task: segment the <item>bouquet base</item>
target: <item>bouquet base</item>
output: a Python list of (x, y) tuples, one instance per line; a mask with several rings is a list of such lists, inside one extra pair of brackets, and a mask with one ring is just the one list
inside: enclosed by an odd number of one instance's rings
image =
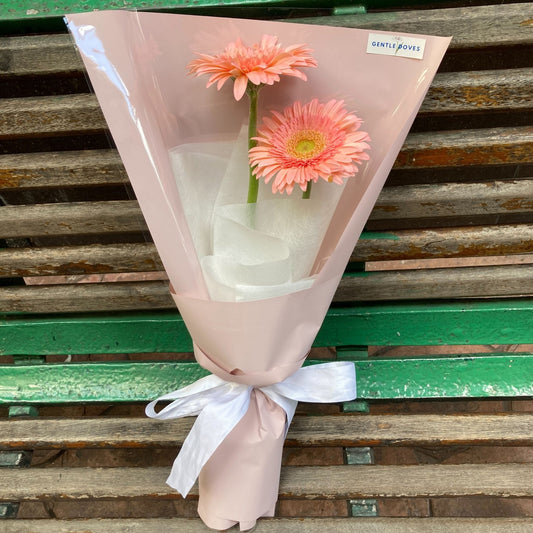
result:
[(250, 405), (244, 416), (203, 467), (199, 477), (199, 497), (198, 511), (201, 518), (208, 527), (217, 530), (225, 530), (239, 523), (241, 532), (254, 528), (257, 518), (274, 516), (276, 503), (278, 498), (281, 462), (286, 426), (286, 415), (284, 410), (265, 395), (259, 389), (254, 389), (251, 394)]

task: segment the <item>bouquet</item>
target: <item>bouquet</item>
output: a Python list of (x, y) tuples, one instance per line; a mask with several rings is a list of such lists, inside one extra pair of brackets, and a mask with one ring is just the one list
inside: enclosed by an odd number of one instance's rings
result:
[[(449, 43), (446, 38), (281, 23), (192, 16), (114, 11), (69, 15), (67, 19), (170, 281), (170, 291), (193, 339), (195, 358), (213, 374), (183, 389), (165, 394), (146, 407), (148, 416), (161, 419), (199, 415), (177, 458), (167, 482), (185, 496), (199, 477), (199, 514), (210, 528), (226, 529), (238, 523), (243, 531), (252, 527), (260, 516), (273, 516), (277, 499), (283, 442), (298, 401), (327, 402), (349, 401), (357, 395), (354, 364), (342, 361), (301, 368), (319, 329), (351, 253)], [(172, 402), (157, 413), (154, 407), (158, 401)]]

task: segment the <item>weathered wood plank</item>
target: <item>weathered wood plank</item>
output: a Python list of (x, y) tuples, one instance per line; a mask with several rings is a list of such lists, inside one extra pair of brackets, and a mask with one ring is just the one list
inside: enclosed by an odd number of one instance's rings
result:
[(464, 72), (441, 73), (436, 75), (420, 108), (419, 114), (434, 114), (443, 112), (452, 113), (487, 110), (509, 110), (530, 109), (533, 105), (533, 69), (507, 69), (509, 70)]
[(430, 218), (468, 216), (498, 214), (514, 214), (531, 212), (533, 208), (533, 180), (519, 180), (515, 181), (495, 181), (480, 183), (447, 183), (443, 184), (399, 186), (384, 188), (377, 201), (369, 220), (381, 220), (411, 218)]
[[(515, 254), (533, 253), (533, 226), (529, 224), (496, 226), (452, 228), (429, 230), (409, 230), (384, 233), (364, 233), (351, 256), (351, 261), (359, 262), (393, 260), (497, 256)], [(163, 267), (155, 247), (151, 242), (119, 244), (32, 248), (8, 248), (0, 249), (0, 277), (19, 277), (161, 271)]]
[(360, 15), (348, 15), (332, 17), (319, 17), (296, 19), (291, 19), (291, 22), (296, 22), (389, 31), (447, 36), (453, 36), (450, 49), (481, 48), (489, 46), (509, 46), (521, 44), (532, 44), (533, 35), (530, 30), (533, 17), (533, 3), (521, 3), (506, 6), (499, 5), (476, 7), (469, 6), (460, 8), (419, 11), (406, 11), (375, 13)]
[[(488, 71), (445, 73), (436, 75), (418, 114), (430, 114), (487, 110), (510, 110), (531, 109), (533, 100), (533, 69), (512, 69), (503, 71)], [(91, 94), (76, 94), (72, 95), (0, 99), (0, 138), (43, 135), (61, 135), (105, 131), (107, 126), (95, 96)]]
[[(463, 464), (457, 465), (381, 466), (288, 467), (282, 468), (280, 486), (280, 498), (331, 499), (344, 499), (376, 497), (445, 497), (466, 496), (525, 497), (533, 495), (533, 487), (530, 481), (533, 475), (533, 464)], [(5, 469), (2, 473), (4, 483), (0, 487), (0, 499), (28, 501), (55, 498), (63, 499), (156, 497), (175, 498), (182, 497), (165, 483), (169, 471), (167, 467), (140, 468), (58, 468), (32, 469), (30, 476), (27, 469)], [(191, 494), (197, 496), (197, 487), (193, 487)]]
[(138, 272), (158, 271), (163, 270), (156, 248), (152, 243), (129, 243), (120, 244), (55, 247), (37, 248), (10, 248), (0, 249), (0, 277), (18, 277), (60, 275), (73, 275), (103, 273)]
[[(286, 441), (287, 446), (411, 446), (470, 445), (533, 445), (533, 414), (491, 415), (477, 415), (437, 415), (353, 416), (349, 415), (312, 417), (298, 416), (293, 420)], [(182, 444), (195, 419), (190, 418), (163, 422), (144, 418), (111, 418), (103, 417), (95, 419), (22, 419), (0, 420), (0, 449), (30, 449), (76, 448), (177, 446)]]
[[(333, 301), (339, 302), (462, 298), (528, 296), (533, 294), (533, 264), (522, 264), (468, 268), (390, 271), (361, 273), (345, 277), (341, 280)], [(6, 286), (0, 288), (0, 310), (8, 312), (80, 312), (155, 309), (174, 309), (175, 305), (168, 291), (168, 282), (164, 281), (124, 282), (39, 286)]]
[[(260, 533), (323, 533), (327, 532), (344, 533), (514, 533), (529, 533), (533, 528), (533, 518), (401, 518), (374, 518), (359, 517), (355, 518), (276, 518), (259, 520), (255, 532)], [(174, 518), (160, 518), (65, 520), (12, 520), (0, 522), (0, 533), (120, 533), (161, 533), (161, 531), (175, 531), (181, 533), (205, 533), (207, 527), (198, 519)]]
[(0, 311), (45, 312), (73, 312), (148, 309), (174, 309), (175, 305), (168, 291), (168, 282), (151, 281), (132, 283), (99, 283), (47, 286), (33, 286), (29, 287), (15, 286), (0, 287)]
[[(507, 46), (531, 44), (533, 40), (530, 21), (533, 17), (532, 3), (491, 6), (472, 6), (462, 8), (391, 12), (304, 19), (290, 19), (292, 21), (390, 31), (448, 36), (454, 35), (449, 49), (480, 48), (495, 46)], [(0, 74), (13, 76), (44, 75), (78, 72), (83, 70), (82, 63), (68, 35), (38, 35), (40, 36), (6, 37), (0, 38)]]
[(334, 302), (399, 300), (418, 299), (435, 299), (516, 296), (533, 295), (533, 264), (518, 265), (492, 266), (472, 268), (466, 267), (451, 269), (447, 268), (424, 270), (406, 270), (365, 273), (343, 278), (335, 294)]
[(482, 226), (436, 229), (407, 230), (382, 233), (363, 233), (362, 237), (358, 242), (351, 257), (351, 261), (365, 262), (370, 261), (469, 257), (506, 255), (528, 253), (533, 253), (533, 225), (529, 224), (519, 225)]
[[(451, 132), (413, 133), (408, 136), (395, 164), (395, 169), (407, 169), (477, 165), (492, 165), (530, 163), (533, 146), (533, 128), (526, 127), (500, 128)], [(94, 185), (114, 185), (127, 183), (128, 179), (117, 152), (113, 150), (89, 150), (85, 151), (15, 154), (0, 155), (0, 189), (14, 189), (87, 186)], [(456, 172), (449, 181), (458, 179)]]
[[(499, 128), (424, 133), (422, 132), (409, 134), (394, 164), (395, 169), (409, 169), (480, 165), (493, 165), (531, 163), (531, 155), (533, 151), (533, 127)], [(449, 180), (454, 181), (455, 177)]]
[(42, 204), (22, 206), (3, 206), (0, 210), (0, 234), (3, 238), (54, 235), (91, 234), (99, 234), (111, 232), (131, 232), (146, 231), (147, 227), (137, 202), (133, 201), (109, 201), (107, 202), (93, 202)]
[[(533, 207), (533, 178), (514, 181), (497, 181), (482, 183), (449, 183), (443, 184), (399, 186), (385, 188), (380, 195), (370, 217), (370, 222), (421, 219), (428, 219), (427, 227), (435, 226), (438, 219), (453, 220), (459, 217), (513, 215), (530, 213)], [(111, 201), (107, 202), (85, 202), (3, 206), (0, 210), (0, 235), (5, 238), (82, 234), (94, 234), (143, 231), (147, 229), (144, 219), (136, 201)]]
[(79, 151), (12, 154), (0, 155), (0, 189), (15, 189), (86, 186), (93, 185), (114, 185), (128, 183), (128, 179), (120, 158), (116, 150), (87, 150)]
[(19, 76), (26, 76), (47, 75), (65, 73), (81, 73), (83, 69), (83, 64), (69, 36), (65, 34), (6, 37), (0, 38), (0, 75)]
[(106, 124), (95, 96), (91, 94), (74, 94), (76, 95), (14, 98), (0, 100), (0, 138), (27, 136), (79, 134), (97, 132), (103, 132), (106, 128)]

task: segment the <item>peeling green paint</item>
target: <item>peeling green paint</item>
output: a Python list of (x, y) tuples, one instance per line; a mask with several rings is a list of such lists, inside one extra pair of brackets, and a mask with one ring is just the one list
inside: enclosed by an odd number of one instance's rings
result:
[(424, 4), (425, 0), (411, 0), (407, 3), (399, 0), (369, 0), (348, 6), (344, 0), (119, 0), (40, 0), (34, 0), (30, 3), (26, 0), (9, 0), (8, 5), (0, 4), (0, 28), (6, 33), (28, 33), (34, 31), (60, 31), (65, 29), (62, 19), (65, 14), (80, 13), (98, 10), (118, 9), (139, 10), (211, 15), (212, 16), (230, 16), (240, 18), (281, 18), (297, 14), (301, 17), (309, 17), (328, 14), (341, 15), (364, 15), (367, 9), (384, 9), (405, 8), (406, 4), (412, 6)]
[[(133, 362), (77, 363), (18, 366), (8, 365), (0, 366), (0, 404), (46, 404), (100, 402), (147, 402), (163, 394), (187, 385), (209, 373), (193, 362), (169, 362)], [(526, 397), (533, 396), (533, 354), (511, 354), (506, 353), (463, 357), (453, 357), (359, 360), (355, 361), (357, 377), (358, 398), (362, 400), (451, 398)]]
[(361, 234), (360, 239), (365, 240), (392, 240), (397, 241), (401, 238), (394, 234), (389, 233), (377, 232), (372, 232), (368, 231)]

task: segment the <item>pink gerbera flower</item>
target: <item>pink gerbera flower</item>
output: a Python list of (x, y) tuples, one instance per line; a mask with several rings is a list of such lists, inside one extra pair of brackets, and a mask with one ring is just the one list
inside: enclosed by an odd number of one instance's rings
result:
[(345, 110), (343, 101), (330, 100), (325, 105), (314, 99), (306, 104), (297, 102), (284, 110), (283, 114), (274, 111), (271, 117), (266, 117), (255, 138), (257, 145), (249, 150), (250, 164), (257, 179), (264, 178), (267, 184), (273, 177), (272, 191), (290, 194), (296, 184), (305, 192), (309, 182), (317, 182), (319, 178), (342, 185), (343, 179), (354, 175), (358, 170), (357, 165), (370, 157), (364, 152), (370, 148), (367, 143), (370, 139), (367, 133), (359, 130), (361, 119)]
[(217, 55), (198, 54), (199, 58), (192, 61), (188, 67), (190, 73), (199, 76), (205, 74), (211, 74), (207, 84), (207, 88), (216, 82), (218, 91), (229, 78), (234, 79), (234, 96), (237, 101), (241, 99), (246, 90), (249, 82), (255, 85), (265, 84), (270, 85), (280, 80), (281, 75), (293, 76), (306, 80), (306, 76), (296, 68), (301, 67), (317, 67), (317, 62), (310, 54), (311, 50), (305, 45), (300, 44), (282, 48), (275, 36), (263, 35), (261, 42), (248, 47), (242, 44), (240, 38), (228, 45), (223, 52)]

